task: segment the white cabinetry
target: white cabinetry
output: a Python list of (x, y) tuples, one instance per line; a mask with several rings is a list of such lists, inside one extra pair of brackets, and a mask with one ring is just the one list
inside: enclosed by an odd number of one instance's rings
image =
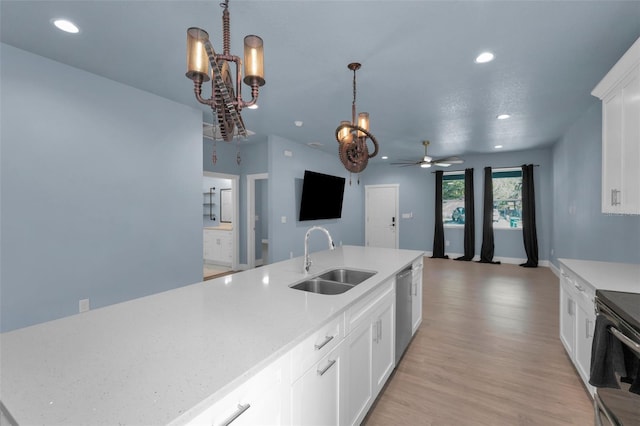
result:
[(568, 354), (585, 385), (592, 395), (594, 388), (588, 384), (590, 369), (591, 348), (595, 323), (595, 288), (570, 270), (561, 264), (560, 291), (560, 338)]
[[(342, 417), (344, 412), (343, 406), (346, 400), (343, 389), (345, 385), (345, 362), (343, 341), (340, 341), (326, 356), (322, 358), (297, 380), (292, 384), (291, 425), (343, 425)], [(270, 424), (263, 420), (258, 424)]]
[(221, 230), (209, 228), (205, 228), (203, 236), (203, 257), (205, 261), (227, 266), (232, 266), (233, 244), (233, 236), (231, 230)]
[(346, 327), (347, 333), (346, 339), (347, 360), (347, 386), (346, 425), (360, 424), (378, 394), (393, 370), (395, 361), (395, 282), (393, 278), (383, 284), (371, 294), (355, 304), (346, 314)]
[(606, 213), (627, 214), (640, 214), (640, 166), (640, 96), (640, 40), (639, 38), (593, 90), (591, 94), (602, 100), (602, 211)]
[(412, 266), (412, 336), (417, 331), (422, 321), (422, 290), (423, 268), (423, 259), (421, 258), (415, 261)]
[(341, 315), (301, 342), (291, 351), (292, 357), (291, 369), (292, 373), (291, 398), (291, 425), (339, 425), (343, 423), (342, 418), (344, 414), (345, 394), (343, 390), (346, 384), (345, 379), (344, 329), (344, 315)]
[(288, 394), (290, 355), (287, 354), (235, 389), (187, 423), (190, 426), (200, 425), (204, 426), (219, 425), (226, 425), (232, 422), (234, 426), (241, 425), (267, 424), (272, 425), (288, 424), (290, 420), (289, 415)]

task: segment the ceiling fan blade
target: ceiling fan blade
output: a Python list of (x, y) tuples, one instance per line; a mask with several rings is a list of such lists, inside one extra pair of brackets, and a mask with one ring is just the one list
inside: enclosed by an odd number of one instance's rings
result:
[(449, 164), (461, 164), (465, 161), (457, 157), (447, 157), (445, 158), (440, 158), (432, 161), (432, 163), (436, 164), (440, 163)]
[(422, 162), (408, 161), (402, 161), (398, 162), (392, 162), (388, 164), (395, 165), (407, 166), (410, 165), (417, 165), (421, 163)]

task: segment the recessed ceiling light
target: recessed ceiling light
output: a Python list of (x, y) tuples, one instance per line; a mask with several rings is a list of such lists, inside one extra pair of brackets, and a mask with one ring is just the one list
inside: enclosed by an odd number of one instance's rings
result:
[(495, 149), (499, 149), (503, 148), (503, 145), (495, 145), (494, 147)]
[(246, 107), (249, 109), (250, 109), (254, 110), (259, 108), (259, 105), (257, 104), (253, 104), (253, 105)]
[(384, 160), (388, 159), (388, 156), (383, 156), (380, 158)]
[(57, 28), (68, 33), (79, 33), (79, 28), (72, 22), (68, 20), (64, 19), (56, 19), (51, 22), (57, 27)]
[(295, 126), (297, 127), (301, 127), (303, 126), (303, 122), (301, 121), (294, 121)]
[(496, 116), (497, 119), (502, 120), (510, 118), (510, 115), (508, 114), (501, 114)]
[(477, 56), (477, 58), (475, 60), (476, 63), (486, 63), (492, 61), (494, 58), (494, 54), (490, 52), (484, 52)]

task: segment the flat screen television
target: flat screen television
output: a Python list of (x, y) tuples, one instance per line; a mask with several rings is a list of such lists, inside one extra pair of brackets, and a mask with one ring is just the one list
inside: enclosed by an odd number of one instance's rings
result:
[(299, 217), (299, 221), (303, 221), (323, 219), (332, 219), (341, 218), (345, 182), (345, 178), (311, 171), (305, 169), (301, 199)]

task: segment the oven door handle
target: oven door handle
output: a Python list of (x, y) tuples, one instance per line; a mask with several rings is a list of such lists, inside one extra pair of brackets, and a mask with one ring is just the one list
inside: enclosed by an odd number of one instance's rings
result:
[(608, 327), (609, 331), (612, 334), (630, 349), (638, 356), (640, 356), (640, 344), (636, 343), (613, 326)]

